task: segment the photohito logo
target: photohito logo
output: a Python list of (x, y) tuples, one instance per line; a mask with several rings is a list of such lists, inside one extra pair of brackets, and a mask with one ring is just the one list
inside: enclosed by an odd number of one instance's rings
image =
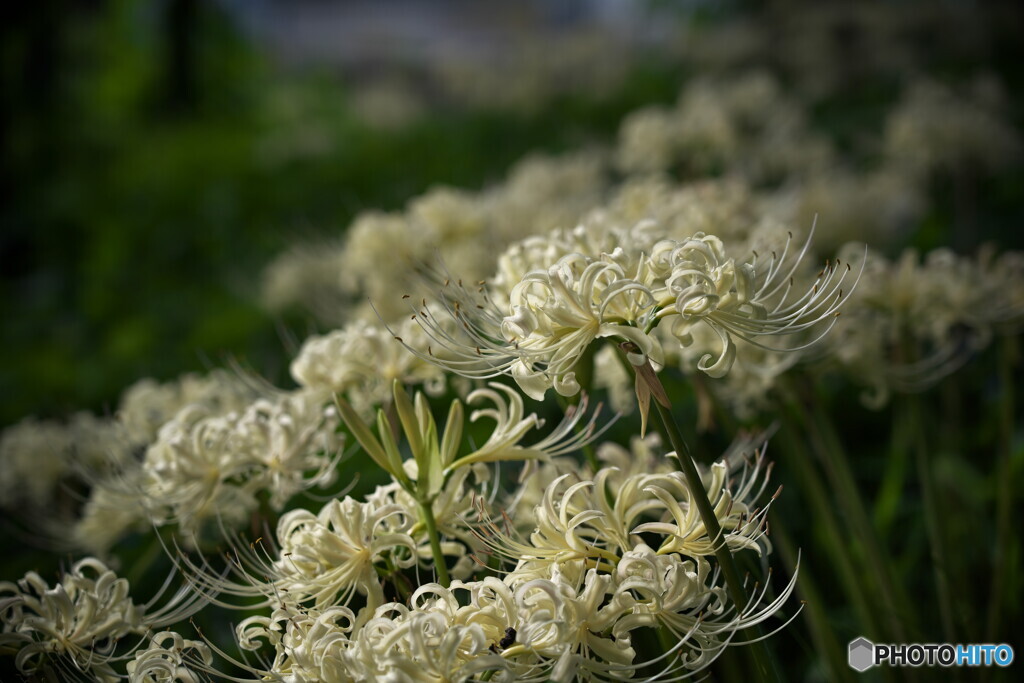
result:
[(859, 637), (849, 643), (848, 666), (861, 673), (874, 666), (885, 664), (892, 666), (994, 666), (1007, 667), (1014, 661), (1014, 649), (1008, 644), (875, 644), (863, 637)]
[(848, 660), (849, 666), (859, 672), (862, 672), (873, 666), (874, 650), (873, 644), (865, 638), (860, 637), (849, 644), (849, 649)]

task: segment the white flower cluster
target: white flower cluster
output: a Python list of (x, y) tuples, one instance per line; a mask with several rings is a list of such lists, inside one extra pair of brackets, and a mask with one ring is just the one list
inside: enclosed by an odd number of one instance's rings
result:
[(75, 540), (84, 547), (104, 551), (130, 526), (175, 524), (186, 535), (200, 535), (204, 524), (221, 521), (237, 525), (258, 507), (260, 495), (266, 495), (272, 508), (281, 509), (294, 494), (312, 487), (330, 485), (335, 479), (341, 442), (335, 430), (340, 423), (332, 408), (324, 408), (323, 398), (313, 393), (294, 392), (257, 400), (241, 410), (219, 414), (196, 404), (187, 406), (161, 428), (155, 442), (148, 447), (141, 461), (127, 466), (95, 484), (83, 516), (74, 530)]
[[(737, 340), (758, 345), (758, 337), (792, 337), (799, 341), (789, 348), (801, 349), (816, 340), (831, 326), (844, 293), (854, 287), (858, 276), (838, 260), (829, 262), (809, 283), (798, 288), (796, 278), (805, 281), (801, 266), (808, 244), (793, 257), (789, 235), (777, 250), (761, 255), (754, 249), (744, 262), (729, 256), (720, 238), (700, 233), (681, 239), (658, 239), (658, 226), (647, 221), (625, 229), (605, 224), (554, 232), (549, 239), (531, 238), (510, 248), (499, 260), (499, 272), (493, 291), (484, 294), (488, 309), (464, 287), (445, 288), (442, 293), (450, 298), (448, 311), (466, 334), (452, 333), (446, 319), (426, 310), (417, 311), (419, 321), (448, 356), (434, 361), (452, 372), (472, 378), (509, 373), (525, 393), (539, 400), (552, 385), (563, 396), (579, 392), (576, 365), (594, 340), (607, 337), (636, 344), (642, 354), (660, 365), (664, 363), (663, 345), (652, 331), (664, 321), (667, 332), (659, 337), (674, 340), (676, 347), (692, 347), (697, 356), (696, 368), (713, 377), (723, 377), (735, 363)], [(540, 263), (554, 264), (533, 270)]]
[(173, 631), (162, 631), (152, 636), (148, 648), (137, 650), (134, 660), (127, 663), (126, 667), (129, 683), (199, 683), (204, 680), (203, 671), (208, 670), (212, 662), (212, 652), (208, 644), (202, 641), (185, 639)]
[(357, 321), (324, 335), (315, 335), (308, 337), (291, 366), (291, 374), (297, 383), (311, 392), (320, 392), (326, 397), (341, 392), (361, 413), (372, 414), (376, 407), (389, 400), (395, 379), (408, 386), (422, 385), (429, 394), (436, 395), (444, 391), (446, 384), (446, 375), (439, 367), (407, 351), (393, 336), (398, 335), (405, 343), (415, 346), (425, 357), (434, 351), (428, 348), (429, 340), (414, 320), (406, 319), (394, 327), (391, 333), (383, 325)]
[(5, 430), (0, 438), (0, 505), (7, 507), (22, 505), (43, 508), (52, 503), (60, 483), (73, 475), (77, 468), (87, 468), (102, 471), (129, 455), (124, 438), (115, 425), (87, 413), (77, 413), (67, 423), (29, 418)]
[[(299, 510), (282, 517), (278, 530), (279, 549), (258, 568), (248, 568), (249, 585), (229, 584), (193, 565), (194, 578), (207, 588), (219, 587), (243, 595), (265, 594), (274, 612), (246, 619), (237, 627), (241, 648), (258, 652), (266, 668), (237, 662), (258, 676), (301, 681), (395, 680), (400, 681), (468, 680), (489, 670), (494, 680), (624, 680), (647, 666), (673, 673), (700, 670), (712, 662), (731, 642), (737, 631), (775, 615), (793, 590), (792, 581), (771, 601), (761, 591), (746, 606), (733, 605), (709, 557), (720, 544), (736, 551), (770, 552), (763, 526), (767, 507), (755, 507), (767, 484), (761, 460), (745, 461), (732, 473), (724, 460), (702, 470), (703, 481), (725, 535), (712, 539), (697, 514), (681, 474), (665, 471), (663, 455), (653, 474), (604, 467), (592, 478), (570, 474), (547, 480), (555, 470), (543, 465), (522, 486), (544, 490), (543, 498), (528, 511), (535, 527), (525, 539), (509, 528), (528, 507), (522, 490), (508, 493), (509, 506), (499, 522), (492, 519), (493, 502), (464, 495), (456, 515), (434, 508), (448, 544), (466, 543), (477, 566), (514, 565), (503, 575), (402, 588), (406, 571), (430, 558), (430, 549), (417, 540), (417, 511), (391, 487), (382, 488), (362, 502), (349, 498), (328, 503), (317, 515)], [(637, 630), (662, 627), (672, 634), (674, 647), (663, 656), (639, 662), (634, 640)], [(639, 452), (622, 454), (615, 445), (607, 457), (649, 463), (650, 443), (638, 442)], [(388, 600), (379, 579), (389, 580), (400, 595)], [(257, 570), (273, 577), (271, 585), (259, 585)]]
[[(511, 170), (505, 181), (478, 192), (441, 187), (410, 200), (404, 211), (387, 214), (368, 212), (357, 217), (341, 243), (294, 249), (268, 268), (268, 281), (275, 283), (266, 295), (275, 308), (301, 303), (331, 323), (350, 322), (357, 317), (395, 324), (406, 310), (398, 297), (407, 293), (419, 300), (424, 277), (436, 279), (424, 264), (442, 261), (467, 283), (490, 280), (500, 268), (495, 259), (514, 243), (578, 225), (592, 226), (598, 215), (626, 225), (654, 219), (666, 237), (682, 239), (698, 232), (716, 235), (728, 244), (765, 219), (777, 220), (797, 232), (820, 216), (817, 243), (823, 253), (832, 253), (848, 240), (869, 241), (878, 247), (898, 242), (924, 213), (929, 172), (960, 166), (972, 173), (995, 171), (1020, 158), (1021, 140), (1005, 115), (999, 86), (992, 77), (978, 77), (966, 100), (933, 81), (908, 78), (903, 104), (888, 116), (883, 139), (865, 135), (841, 152), (811, 126), (809, 105), (785, 93), (775, 76), (757, 70), (740, 76), (700, 78), (686, 85), (675, 106), (642, 109), (623, 119), (614, 148), (549, 158), (529, 157)], [(812, 21), (874, 24), (865, 15), (840, 11), (833, 18), (817, 13)], [(901, 14), (900, 21), (913, 24), (918, 20)], [(376, 315), (363, 302), (371, 300)]]
[(737, 175), (756, 185), (788, 179), (797, 174), (809, 177), (834, 162), (834, 153), (827, 141), (811, 132), (800, 104), (783, 95), (781, 87), (771, 75), (763, 72), (750, 74), (732, 81), (696, 80), (684, 90), (674, 108), (653, 107), (633, 112), (622, 124), (616, 157), (620, 168), (628, 173), (673, 171), (685, 177), (700, 177), (712, 174)]
[(0, 439), (0, 506), (28, 505), (41, 508), (50, 506), (58, 493), (58, 484), (71, 480), (94, 480), (105, 474), (129, 466), (135, 454), (155, 440), (158, 430), (185, 406), (194, 405), (225, 411), (242, 407), (254, 398), (253, 390), (238, 379), (224, 372), (216, 371), (205, 377), (186, 375), (174, 382), (163, 384), (147, 379), (139, 381), (124, 392), (117, 413), (111, 418), (103, 418), (84, 412), (75, 414), (66, 423), (28, 419), (4, 432)]
[[(1009, 252), (997, 257), (991, 249), (982, 250), (976, 259), (964, 258), (947, 249), (936, 249), (923, 257), (911, 249), (893, 262), (873, 252), (867, 256), (863, 284), (850, 301), (838, 326), (827, 342), (828, 358), (836, 360), (848, 375), (868, 387), (863, 399), (872, 406), (885, 404), (891, 392), (918, 392), (932, 386), (961, 366), (989, 342), (993, 334), (1015, 333), (1024, 321), (1024, 257), (1020, 252)], [(851, 248), (850, 258), (862, 258)]]
[(975, 173), (999, 169), (1022, 157), (1024, 142), (1017, 128), (1005, 120), (1003, 94), (997, 80), (992, 77), (979, 77), (972, 83), (968, 93), (958, 93), (940, 83), (924, 80), (916, 82), (909, 89), (902, 103), (889, 115), (885, 131), (885, 153), (909, 172), (926, 178), (928, 174), (937, 172), (952, 173), (956, 172)]
[(191, 566), (204, 588), (243, 596), (262, 595), (269, 600), (287, 594), (298, 600), (313, 599), (318, 607), (333, 603), (346, 604), (359, 593), (370, 607), (382, 604), (383, 594), (374, 565), (385, 560), (390, 569), (404, 569), (432, 559), (429, 532), (423, 521), (425, 506), (437, 531), (448, 539), (438, 547), (444, 555), (456, 558), (455, 575), (468, 575), (473, 565), (472, 554), (483, 548), (477, 536), (464, 521), (476, 515), (473, 492), (489, 485), (495, 491), (486, 463), (547, 459), (574, 450), (595, 434), (594, 418), (581, 425), (586, 416), (585, 405), (565, 418), (550, 434), (529, 445), (520, 444), (528, 433), (545, 423), (534, 414), (525, 415), (522, 398), (511, 388), (498, 384), (471, 392), (466, 402), (485, 405), (470, 413), (470, 423), (493, 419), (494, 424), (484, 444), (463, 455), (458, 452), (463, 438), (463, 402), (454, 400), (443, 433), (439, 434), (422, 393), (412, 402), (396, 382), (395, 401), (414, 458), (402, 459), (384, 410), (378, 412), (378, 437), (371, 433), (343, 398), (338, 400), (345, 420), (365, 450), (394, 479), (391, 484), (377, 488), (364, 503), (349, 497), (330, 501), (316, 514), (306, 510), (292, 510), (281, 517), (277, 529), (278, 557), (269, 560), (240, 548), (239, 556), (252, 562), (241, 582), (226, 582), (204, 568)]
[[(335, 323), (360, 318), (374, 321), (378, 314), (390, 323), (406, 310), (394, 293), (417, 293), (425, 264), (434, 263), (440, 254), (451, 271), (457, 272), (468, 282), (491, 276), (497, 255), (528, 226), (533, 232), (573, 223), (590, 208), (598, 204), (607, 185), (608, 165), (601, 153), (583, 152), (556, 158), (529, 156), (512, 169), (504, 183), (476, 193), (450, 188), (436, 188), (410, 201), (404, 213), (364, 212), (354, 220), (342, 244), (293, 249), (271, 264), (265, 274), (264, 300), (275, 309), (298, 302), (317, 313), (329, 309), (324, 319)], [(352, 311), (340, 304), (355, 300), (363, 307)], [(374, 306), (376, 314), (364, 305), (367, 296)]]
[(59, 671), (66, 680), (76, 680), (87, 674), (95, 680), (111, 683), (122, 680), (110, 664), (123, 659), (124, 643), (153, 629), (186, 619), (205, 604), (198, 593), (185, 588), (172, 595), (160, 609), (151, 609), (160, 596), (144, 606), (132, 602), (127, 580), (118, 576), (96, 558), (87, 558), (76, 563), (52, 589), (36, 572), (30, 572), (16, 583), (0, 582), (0, 651), (16, 652), (15, 664), (20, 672), (28, 674)]

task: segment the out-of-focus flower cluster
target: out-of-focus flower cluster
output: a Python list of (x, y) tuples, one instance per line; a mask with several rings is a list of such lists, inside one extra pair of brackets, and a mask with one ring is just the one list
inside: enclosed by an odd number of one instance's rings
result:
[[(16, 652), (16, 664), (19, 670), (29, 674), (60, 673), (65, 680), (79, 680), (86, 675), (105, 683), (124, 680), (111, 665), (124, 659), (125, 642), (141, 643), (140, 638), (155, 628), (178, 623), (205, 605), (201, 595), (186, 588), (174, 594), (158, 609), (153, 608), (157, 598), (145, 606), (134, 603), (129, 593), (129, 584), (94, 557), (78, 561), (52, 588), (38, 573), (30, 572), (16, 583), (0, 582), (0, 652)], [(145, 664), (146, 656), (141, 653), (138, 662), (143, 662), (139, 673), (153, 670), (152, 664)], [(205, 644), (195, 644), (199, 649), (206, 649)]]

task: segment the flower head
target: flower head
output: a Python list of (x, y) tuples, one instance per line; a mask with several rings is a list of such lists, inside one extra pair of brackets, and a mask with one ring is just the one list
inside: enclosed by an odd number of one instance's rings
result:
[(15, 665), (22, 674), (63, 671), (69, 675), (84, 674), (106, 682), (121, 680), (110, 665), (121, 658), (120, 642), (130, 635), (140, 635), (154, 628), (174, 623), (190, 616), (203, 605), (200, 593), (184, 588), (169, 598), (162, 608), (150, 610), (156, 599), (146, 606), (132, 602), (127, 580), (118, 576), (95, 557), (78, 561), (52, 589), (36, 572), (30, 572), (16, 583), (0, 582), (0, 616), (0, 649), (17, 651)]
[[(720, 238), (699, 232), (686, 239), (653, 241), (651, 224), (642, 222), (629, 231), (612, 231), (622, 242), (612, 250), (598, 253), (570, 252), (545, 268), (533, 270), (492, 299), (483, 285), (479, 289), (482, 300), (461, 285), (442, 289), (445, 309), (458, 324), (452, 329), (434, 311), (419, 309), (415, 317), (431, 337), (449, 353), (443, 359), (431, 353), (430, 358), (441, 367), (464, 376), (482, 378), (509, 373), (525, 393), (539, 400), (550, 386), (566, 396), (580, 391), (576, 367), (593, 341), (602, 337), (633, 343), (641, 364), (648, 358), (660, 366), (664, 354), (653, 329), (666, 321), (672, 336), (683, 347), (695, 344), (695, 327), (701, 325), (713, 332), (718, 345), (702, 349), (696, 368), (716, 378), (727, 374), (736, 358), (736, 338), (777, 351), (799, 350), (819, 340), (831, 328), (844, 294), (844, 284), (853, 269), (837, 260), (829, 261), (805, 289), (796, 285), (810, 240), (790, 259), (791, 234), (767, 259), (754, 252), (749, 260), (740, 262), (728, 255)], [(791, 337), (797, 342), (769, 348), (756, 340), (762, 337)]]

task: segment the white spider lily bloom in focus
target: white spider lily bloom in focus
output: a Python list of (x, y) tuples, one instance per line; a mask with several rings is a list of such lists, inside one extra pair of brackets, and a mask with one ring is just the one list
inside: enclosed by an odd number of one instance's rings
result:
[[(483, 516), (477, 536), (491, 551), (516, 563), (515, 571), (505, 580), (516, 583), (547, 576), (556, 569), (569, 580), (580, 580), (589, 568), (613, 571), (623, 556), (641, 543), (653, 545), (659, 554), (678, 553), (688, 557), (711, 556), (723, 542), (734, 552), (748, 548), (760, 555), (771, 553), (764, 522), (771, 500), (759, 508), (756, 503), (765, 493), (771, 470), (760, 454), (752, 458), (720, 460), (709, 467), (698, 466), (706, 492), (725, 538), (710, 538), (681, 472), (674, 471), (626, 474), (614, 467), (604, 467), (591, 479), (580, 479), (579, 473), (564, 473), (547, 486), (531, 517), (536, 526), (527, 534), (520, 534)], [(615, 491), (612, 501), (605, 493)], [(668, 461), (663, 455), (655, 463)]]
[[(697, 364), (698, 369), (713, 377), (722, 377), (729, 372), (736, 358), (736, 337), (771, 351), (782, 352), (805, 348), (822, 338), (833, 326), (844, 295), (843, 285), (852, 268), (838, 260), (828, 261), (807, 290), (797, 289), (795, 282), (801, 263), (809, 248), (810, 237), (792, 262), (788, 263), (791, 235), (780, 254), (774, 251), (767, 260), (755, 252), (751, 261), (740, 263), (726, 256), (723, 243), (716, 237), (697, 232), (691, 239), (680, 241), (667, 240), (656, 245), (651, 256), (654, 268), (662, 274), (663, 287), (655, 292), (658, 306), (657, 319), (669, 319), (671, 333), (684, 347), (693, 344), (692, 327), (700, 322), (706, 325), (719, 337), (720, 346), (716, 353), (706, 352)], [(796, 335), (797, 345), (766, 347), (754, 340), (759, 337)], [(799, 334), (823, 324), (824, 328), (809, 341)], [(856, 286), (859, 274), (846, 292)]]
[(335, 606), (324, 609), (306, 608), (291, 604), (279, 604), (269, 616), (256, 616), (243, 620), (235, 630), (240, 648), (245, 651), (259, 653), (261, 661), (266, 661), (263, 648), (272, 648), (272, 661), (259, 669), (247, 661), (233, 663), (256, 675), (260, 680), (315, 681), (340, 681), (367, 680), (358, 667), (353, 667), (353, 658), (348, 654), (353, 645), (349, 638), (355, 624), (355, 614), (344, 606)]
[[(55, 680), (54, 675), (75, 678), (88, 675), (106, 683), (122, 680), (110, 664), (123, 659), (123, 642), (127, 638), (186, 619), (204, 605), (202, 594), (184, 587), (170, 597), (162, 607), (150, 611), (163, 595), (158, 595), (145, 606), (132, 602), (127, 579), (119, 577), (98, 559), (88, 558), (77, 562), (52, 589), (36, 572), (30, 572), (16, 583), (0, 581), (0, 651), (16, 652), (15, 665), (19, 672)], [(136, 646), (138, 638), (130, 638)]]
[(128, 662), (126, 666), (129, 683), (160, 683), (164, 682), (199, 683), (205, 678), (192, 669), (208, 670), (212, 664), (212, 652), (205, 642), (185, 639), (175, 632), (163, 631), (153, 636), (148, 648), (136, 652), (134, 661)]
[[(416, 544), (407, 532), (411, 523), (403, 507), (396, 505), (376, 506), (347, 497), (343, 500), (333, 500), (326, 504), (317, 515), (305, 510), (292, 510), (280, 518), (277, 531), (280, 553), (271, 570), (274, 588), (286, 592), (294, 600), (311, 600), (320, 608), (336, 604), (346, 605), (355, 592), (365, 595), (371, 609), (384, 603), (383, 593), (374, 566), (386, 556), (398, 567), (412, 566), (416, 560)], [(407, 555), (397, 552), (400, 547), (409, 551)]]
[[(454, 327), (436, 312), (424, 306), (413, 316), (445, 353), (444, 358), (432, 351), (427, 355), (407, 344), (408, 349), (454, 373), (478, 379), (504, 374), (512, 376), (527, 395), (539, 400), (551, 386), (561, 395), (573, 395), (580, 390), (579, 363), (592, 343), (601, 337), (633, 343), (638, 366), (649, 360), (660, 368), (665, 355), (653, 329), (666, 320), (673, 339), (685, 348), (704, 338), (692, 333), (699, 323), (714, 332), (714, 342), (700, 350), (697, 369), (713, 377), (723, 377), (735, 362), (737, 338), (778, 353), (802, 349), (818, 341), (831, 327), (845, 294), (857, 284), (850, 265), (830, 260), (804, 290), (797, 283), (804, 280), (801, 264), (809, 250), (810, 238), (792, 259), (790, 255), (791, 236), (767, 258), (755, 253), (743, 263), (727, 255), (721, 239), (700, 232), (687, 239), (652, 241), (650, 221), (636, 225), (637, 240), (601, 253), (569, 252), (547, 267), (528, 272), (505, 292), (497, 292), (493, 300), (482, 282), (476, 296), (460, 283), (453, 288), (449, 280), (441, 292), (448, 315), (459, 324)], [(756, 339), (767, 336), (788, 338), (793, 341), (768, 347)]]
[[(488, 670), (503, 670), (507, 668), (501, 656), (491, 649), (494, 644), (479, 623), (454, 623), (450, 611), (434, 609), (428, 602), (413, 609), (394, 603), (378, 609), (377, 614), (353, 637), (356, 645), (352, 657), (358, 661), (368, 680), (388, 680), (432, 683), (438, 681), (466, 681)], [(441, 587), (429, 583), (418, 590), (411, 600), (414, 605), (422, 591)], [(507, 674), (496, 678), (501, 681), (512, 680)]]
[(247, 609), (256, 600), (264, 606), (286, 601), (292, 604), (307, 604), (321, 610), (334, 606), (348, 606), (356, 595), (363, 595), (368, 613), (386, 601), (377, 570), (402, 569), (416, 565), (418, 544), (410, 534), (414, 518), (389, 495), (378, 495), (364, 503), (349, 497), (331, 500), (316, 513), (303, 509), (292, 510), (281, 516), (276, 529), (276, 541), (269, 550), (259, 541), (244, 545), (229, 537), (232, 548), (232, 570), (238, 580), (227, 577), (202, 560), (195, 560), (183, 554), (179, 556), (179, 568), (192, 583), (208, 593), (246, 598), (241, 607), (219, 598), (217, 603), (223, 607)]

